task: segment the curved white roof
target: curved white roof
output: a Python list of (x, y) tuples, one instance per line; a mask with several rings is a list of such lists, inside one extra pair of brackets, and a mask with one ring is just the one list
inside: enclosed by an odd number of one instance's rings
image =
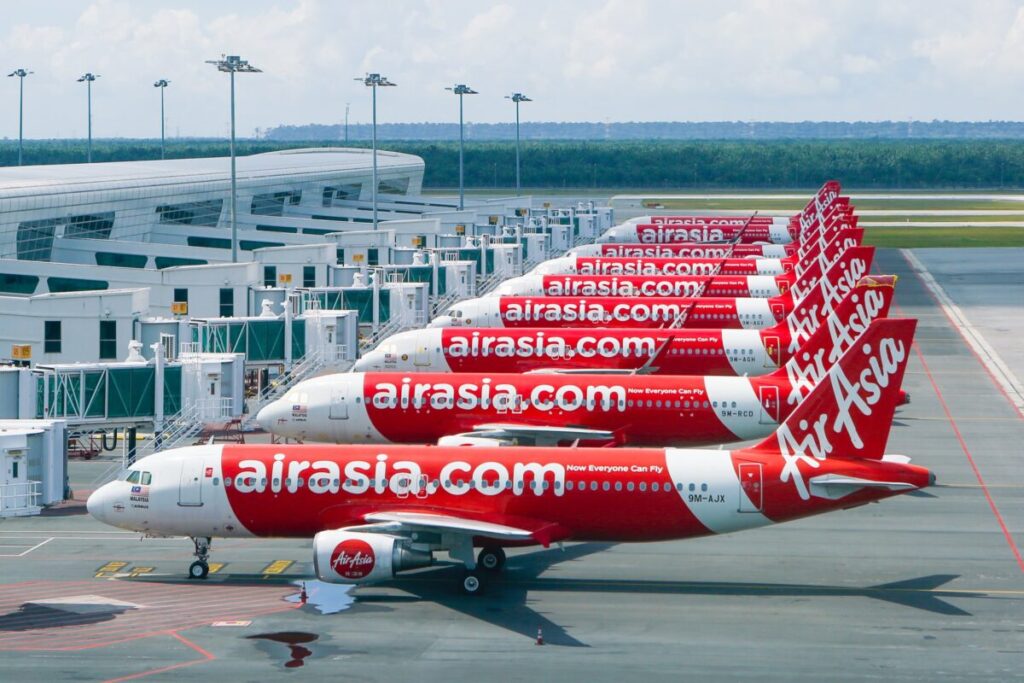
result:
[[(229, 157), (198, 158), (95, 163), (42, 165), (0, 168), (0, 200), (63, 192), (83, 192), (157, 186), (164, 187), (185, 184), (230, 182), (230, 164)], [(240, 185), (251, 180), (265, 180), (279, 177), (294, 181), (308, 180), (319, 176), (358, 175), (369, 172), (372, 166), (372, 150), (357, 148), (303, 148), (236, 157), (237, 174)], [(423, 172), (423, 159), (413, 155), (378, 150), (378, 172), (385, 172), (398, 170)]]

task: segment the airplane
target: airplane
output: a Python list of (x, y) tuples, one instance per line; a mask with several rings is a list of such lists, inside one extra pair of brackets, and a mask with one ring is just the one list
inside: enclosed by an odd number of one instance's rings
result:
[[(823, 235), (827, 237), (837, 231), (830, 231), (823, 233), (816, 233), (803, 239), (785, 244), (746, 244), (711, 242), (681, 242), (657, 244), (629, 243), (594, 243), (577, 246), (570, 250), (565, 256), (637, 258), (775, 258), (779, 259), (800, 256), (820, 242)], [(853, 238), (860, 244), (863, 238), (863, 228), (844, 228), (843, 233)]]
[(783, 367), (771, 373), (753, 377), (619, 373), (584, 371), (580, 373), (375, 373), (353, 372), (325, 375), (299, 382), (283, 397), (261, 409), (256, 419), (260, 427), (281, 437), (336, 443), (435, 443), (453, 445), (494, 442), (500, 445), (556, 445), (576, 441), (589, 445), (704, 446), (764, 437), (772, 431), (832, 366), (850, 352), (860, 334), (834, 348), (825, 329), (810, 347), (792, 357)]
[(652, 374), (755, 376), (775, 371), (801, 350), (814, 356), (814, 336), (824, 333), (828, 345), (835, 349), (856, 334), (860, 334), (873, 319), (888, 317), (897, 276), (868, 276), (858, 283), (802, 344), (792, 346), (790, 328), (784, 323), (762, 330), (622, 328), (429, 328), (405, 331), (390, 336), (356, 361), (353, 372), (483, 372), (518, 373), (554, 370), (565, 371), (633, 371)]
[(138, 460), (113, 481), (97, 489), (86, 502), (90, 515), (106, 524), (152, 536), (187, 536), (193, 540), (195, 560), (188, 569), (190, 578), (207, 578), (212, 538), (286, 537), (312, 539), (314, 570), (320, 581), (363, 584), (387, 580), (407, 570), (430, 566), (441, 551), (465, 567), (458, 586), (465, 594), (478, 595), (505, 563), (505, 547), (560, 544), (572, 541), (642, 542), (683, 539), (755, 528), (873, 502), (934, 485), (935, 474), (885, 450), (915, 325), (914, 321), (874, 321), (850, 356), (837, 364), (773, 434), (754, 446), (737, 449), (588, 449), (449, 448), (425, 446), (363, 446), (215, 444), (167, 450)]
[(852, 247), (843, 252), (819, 279), (813, 271), (797, 280), (793, 288), (808, 294), (800, 299), (794, 298), (792, 290), (781, 296), (762, 298), (732, 297), (575, 297), (483, 296), (455, 303), (443, 314), (434, 318), (428, 327), (621, 327), (708, 327), (758, 329), (773, 326), (783, 321), (798, 304), (810, 301), (830, 309), (870, 270), (874, 247)]
[(803, 233), (817, 226), (824, 226), (836, 220), (856, 227), (848, 197), (839, 197), (839, 184), (829, 180), (815, 195), (800, 213), (788, 218), (772, 219), (770, 223), (757, 216), (650, 216), (637, 218), (609, 229), (597, 239), (597, 243), (616, 242), (664, 243), (686, 241), (767, 242), (777, 244), (785, 244), (802, 237)]
[[(759, 298), (781, 296), (792, 288), (797, 296), (805, 294), (797, 283), (798, 279), (804, 282), (804, 287), (820, 278), (822, 267), (826, 268), (849, 248), (859, 245), (863, 230), (838, 232), (828, 244), (811, 248), (799, 260), (791, 272), (781, 275), (673, 275), (657, 272), (639, 275), (577, 274), (570, 272), (549, 272), (564, 270), (556, 266), (545, 269), (543, 263), (526, 275), (510, 278), (485, 296), (623, 296), (632, 297), (701, 296), (710, 297), (733, 296)], [(596, 263), (603, 263), (609, 260), (598, 257), (592, 260)], [(573, 267), (580, 268), (578, 258)]]
[(778, 275), (794, 272), (799, 275), (812, 263), (819, 261), (831, 261), (848, 248), (860, 245), (864, 231), (857, 229), (845, 229), (827, 233), (816, 239), (803, 244), (795, 255), (779, 258), (739, 257), (714, 258), (700, 257), (595, 257), (572, 254), (543, 261), (533, 268), (527, 275), (571, 274), (590, 275)]

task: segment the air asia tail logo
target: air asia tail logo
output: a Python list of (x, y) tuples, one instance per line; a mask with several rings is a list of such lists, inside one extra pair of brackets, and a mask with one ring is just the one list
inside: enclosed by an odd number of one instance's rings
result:
[(337, 574), (344, 578), (354, 580), (363, 579), (373, 571), (375, 564), (375, 555), (371, 546), (363, 540), (355, 539), (347, 539), (338, 544), (331, 556), (331, 566)]
[[(845, 320), (841, 318), (839, 309), (827, 317), (826, 323), (830, 338), (829, 347), (821, 346), (816, 349), (802, 349), (800, 353), (795, 355), (786, 368), (791, 387), (788, 401), (788, 405), (797, 405), (821, 380), (825, 374), (867, 329), (871, 322), (878, 318), (886, 303), (886, 295), (873, 288), (856, 289), (850, 296), (850, 301), (842, 304), (843, 313), (848, 313)], [(863, 291), (863, 301), (857, 294)]]
[(854, 448), (862, 448), (863, 444), (853, 413), (869, 418), (883, 397), (883, 391), (890, 386), (892, 376), (896, 374), (906, 358), (907, 351), (902, 339), (883, 338), (875, 351), (866, 343), (861, 350), (868, 363), (852, 380), (840, 365), (835, 366), (828, 372), (828, 379), (833, 395), (829, 410), (824, 410), (812, 420), (801, 419), (797, 425), (782, 423), (776, 433), (780, 452), (785, 462), (780, 477), (782, 482), (792, 480), (801, 499), (808, 500), (810, 495), (800, 466), (801, 462), (814, 470), (834, 450), (831, 435), (846, 434)]

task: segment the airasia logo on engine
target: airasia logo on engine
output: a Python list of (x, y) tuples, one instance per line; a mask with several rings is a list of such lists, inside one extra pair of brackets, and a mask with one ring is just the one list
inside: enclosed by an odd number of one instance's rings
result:
[(365, 578), (373, 571), (375, 564), (375, 555), (373, 549), (367, 542), (357, 539), (348, 539), (338, 544), (331, 555), (331, 566), (337, 574), (344, 578), (357, 580)]

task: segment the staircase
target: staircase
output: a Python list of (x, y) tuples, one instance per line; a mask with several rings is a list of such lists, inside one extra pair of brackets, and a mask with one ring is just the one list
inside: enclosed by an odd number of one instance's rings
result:
[[(293, 364), (291, 368), (270, 382), (258, 395), (247, 400), (247, 412), (241, 423), (241, 431), (251, 431), (254, 427), (255, 420), (259, 412), (263, 407), (284, 396), (292, 387), (328, 366), (329, 361), (334, 362), (338, 357), (327, 358), (321, 350), (311, 350), (297, 363)], [(339, 357), (344, 357), (342, 349), (337, 352)]]

